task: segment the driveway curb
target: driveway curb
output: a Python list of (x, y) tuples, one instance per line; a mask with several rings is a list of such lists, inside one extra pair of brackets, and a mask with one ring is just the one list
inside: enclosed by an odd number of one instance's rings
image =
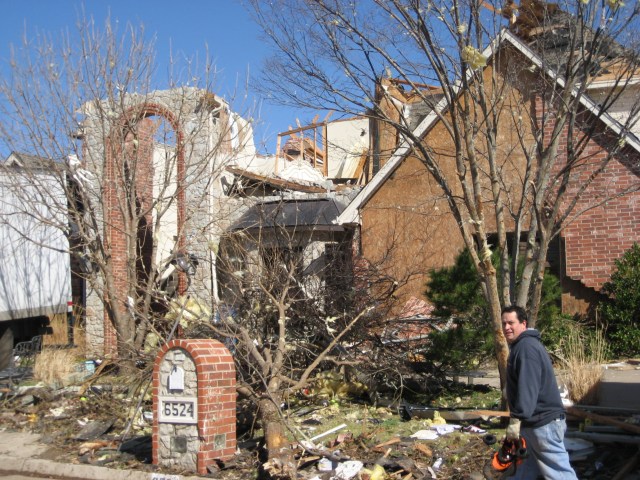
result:
[(210, 477), (189, 476), (166, 474), (155, 472), (144, 472), (133, 470), (122, 470), (105, 467), (88, 465), (60, 463), (50, 460), (32, 458), (26, 459), (14, 458), (4, 455), (0, 455), (0, 477), (3, 472), (16, 472), (24, 474), (35, 474), (45, 476), (53, 476), (67, 479), (100, 480), (210, 480)]

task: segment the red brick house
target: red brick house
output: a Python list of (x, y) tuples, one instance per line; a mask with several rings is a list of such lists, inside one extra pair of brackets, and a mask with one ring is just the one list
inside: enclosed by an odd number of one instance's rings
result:
[[(585, 314), (593, 306), (603, 284), (610, 276), (614, 262), (635, 242), (640, 241), (640, 193), (636, 187), (640, 186), (640, 142), (637, 129), (623, 128), (622, 124), (629, 115), (629, 102), (637, 98), (639, 77), (632, 79), (607, 113), (599, 114), (596, 102), (603, 91), (617, 87), (611, 80), (612, 75), (605, 70), (580, 101), (582, 120), (577, 136), (590, 128), (595, 132), (584, 151), (582, 165), (573, 176), (569, 189), (579, 189), (607, 155), (612, 144), (624, 145), (597, 178), (582, 195), (567, 226), (551, 244), (548, 259), (550, 267), (560, 278), (563, 291), (562, 306), (564, 312)], [(412, 152), (410, 143), (393, 142), (394, 134), (379, 127), (371, 130), (381, 135), (380, 145), (396, 147), (387, 155), (379, 151), (379, 169), (338, 219), (339, 223), (359, 229), (359, 247), (361, 256), (398, 281), (396, 313), (412, 297), (423, 298), (429, 269), (450, 266), (465, 244), (442, 192), (423, 164)], [(512, 82), (510, 104), (515, 112), (520, 107), (535, 121), (540, 121), (545, 104), (531, 86), (541, 79), (561, 82), (545, 66), (535, 49), (514, 30), (504, 31), (484, 53), (488, 60), (483, 75), (487, 78), (496, 73), (506, 82)], [(450, 140), (438, 115), (447, 115), (447, 102), (434, 89), (432, 111), (423, 116), (414, 131), (441, 159), (440, 167), (451, 177), (456, 175)], [(516, 141), (513, 120), (506, 116), (497, 128), (505, 191), (518, 191), (526, 158), (513, 147)], [(521, 138), (535, 152), (535, 129), (531, 128)], [(560, 155), (566, 155), (567, 140), (561, 142)], [(553, 127), (545, 122), (545, 129)], [(488, 225), (489, 232), (496, 225)]]

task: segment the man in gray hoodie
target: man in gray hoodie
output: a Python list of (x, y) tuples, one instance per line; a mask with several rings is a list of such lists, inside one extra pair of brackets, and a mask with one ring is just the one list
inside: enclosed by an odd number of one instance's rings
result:
[(518, 440), (520, 436), (524, 437), (529, 455), (517, 469), (513, 479), (535, 479), (542, 475), (545, 479), (560, 480), (578, 480), (569, 462), (569, 457), (563, 442), (566, 426), (564, 409), (549, 355), (540, 340), (540, 334), (537, 330), (527, 328), (527, 313), (519, 306), (507, 306), (502, 311), (502, 330), (509, 345), (510, 353), (508, 358), (506, 391), (510, 412), (510, 419), (506, 434), (508, 440)]

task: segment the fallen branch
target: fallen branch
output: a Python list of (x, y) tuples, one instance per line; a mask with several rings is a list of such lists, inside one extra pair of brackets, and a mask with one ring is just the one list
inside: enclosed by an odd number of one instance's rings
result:
[(85, 381), (80, 388), (78, 392), (78, 396), (84, 395), (88, 389), (92, 384), (95, 380), (101, 376), (103, 370), (108, 366), (114, 364), (108, 360), (103, 360), (94, 373), (87, 379)]

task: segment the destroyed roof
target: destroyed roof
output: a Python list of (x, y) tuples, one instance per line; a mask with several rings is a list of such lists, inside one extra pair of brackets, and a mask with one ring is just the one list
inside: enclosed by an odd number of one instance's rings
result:
[(314, 185), (325, 186), (326, 189), (330, 189), (332, 185), (331, 181), (327, 181), (323, 175), (315, 168), (307, 162), (301, 159), (289, 161), (281, 172), (277, 173), (276, 176), (285, 180), (298, 183), (305, 185)]
[[(511, 31), (524, 43), (543, 59), (545, 66), (560, 72), (566, 63), (571, 53), (579, 55), (594, 54), (598, 55), (598, 69), (587, 74), (598, 76), (606, 73), (612, 62), (619, 63), (626, 63), (638, 54), (624, 47), (607, 35), (606, 29), (599, 29), (595, 31), (579, 21), (578, 17), (560, 9), (556, 3), (548, 3), (541, 0), (523, 0), (517, 9), (518, 15), (511, 26)], [(575, 48), (585, 50), (572, 52), (572, 42)], [(637, 65), (637, 58), (632, 62)]]
[(308, 227), (312, 228), (323, 227), (331, 229), (342, 229), (334, 224), (335, 220), (346, 207), (346, 201), (334, 197), (316, 198), (301, 199), (282, 199), (259, 203), (250, 208), (231, 228), (233, 230), (250, 229), (262, 227)]
[(229, 166), (225, 169), (239, 178), (252, 183), (254, 187), (262, 184), (276, 190), (285, 190), (309, 193), (325, 193), (333, 185), (327, 186), (322, 186), (305, 182), (296, 181), (272, 176), (268, 176), (257, 173), (241, 168)]
[(402, 104), (402, 115), (406, 121), (410, 129), (414, 130), (435, 107), (444, 96), (442, 89), (440, 88), (415, 82), (411, 83), (405, 80), (396, 78), (383, 78), (380, 82), (380, 86), (389, 97)]
[[(359, 210), (378, 190), (412, 151), (412, 140), (406, 139), (398, 145), (390, 158), (367, 185), (362, 188), (356, 197), (348, 206), (338, 219), (340, 225), (359, 223)], [(509, 44), (522, 54), (536, 67), (544, 70), (545, 74), (554, 82), (561, 83), (563, 78), (551, 69), (546, 69), (542, 58), (511, 31), (503, 30), (482, 53), (487, 58), (493, 56), (505, 44)], [(640, 139), (626, 129), (608, 111), (600, 114), (598, 105), (588, 95), (582, 95), (579, 99), (580, 104), (588, 111), (594, 113), (600, 121), (614, 133), (620, 135), (626, 144), (640, 153)], [(447, 98), (443, 97), (434, 108), (420, 123), (414, 130), (415, 138), (422, 138), (439, 120), (439, 115), (448, 108)]]

